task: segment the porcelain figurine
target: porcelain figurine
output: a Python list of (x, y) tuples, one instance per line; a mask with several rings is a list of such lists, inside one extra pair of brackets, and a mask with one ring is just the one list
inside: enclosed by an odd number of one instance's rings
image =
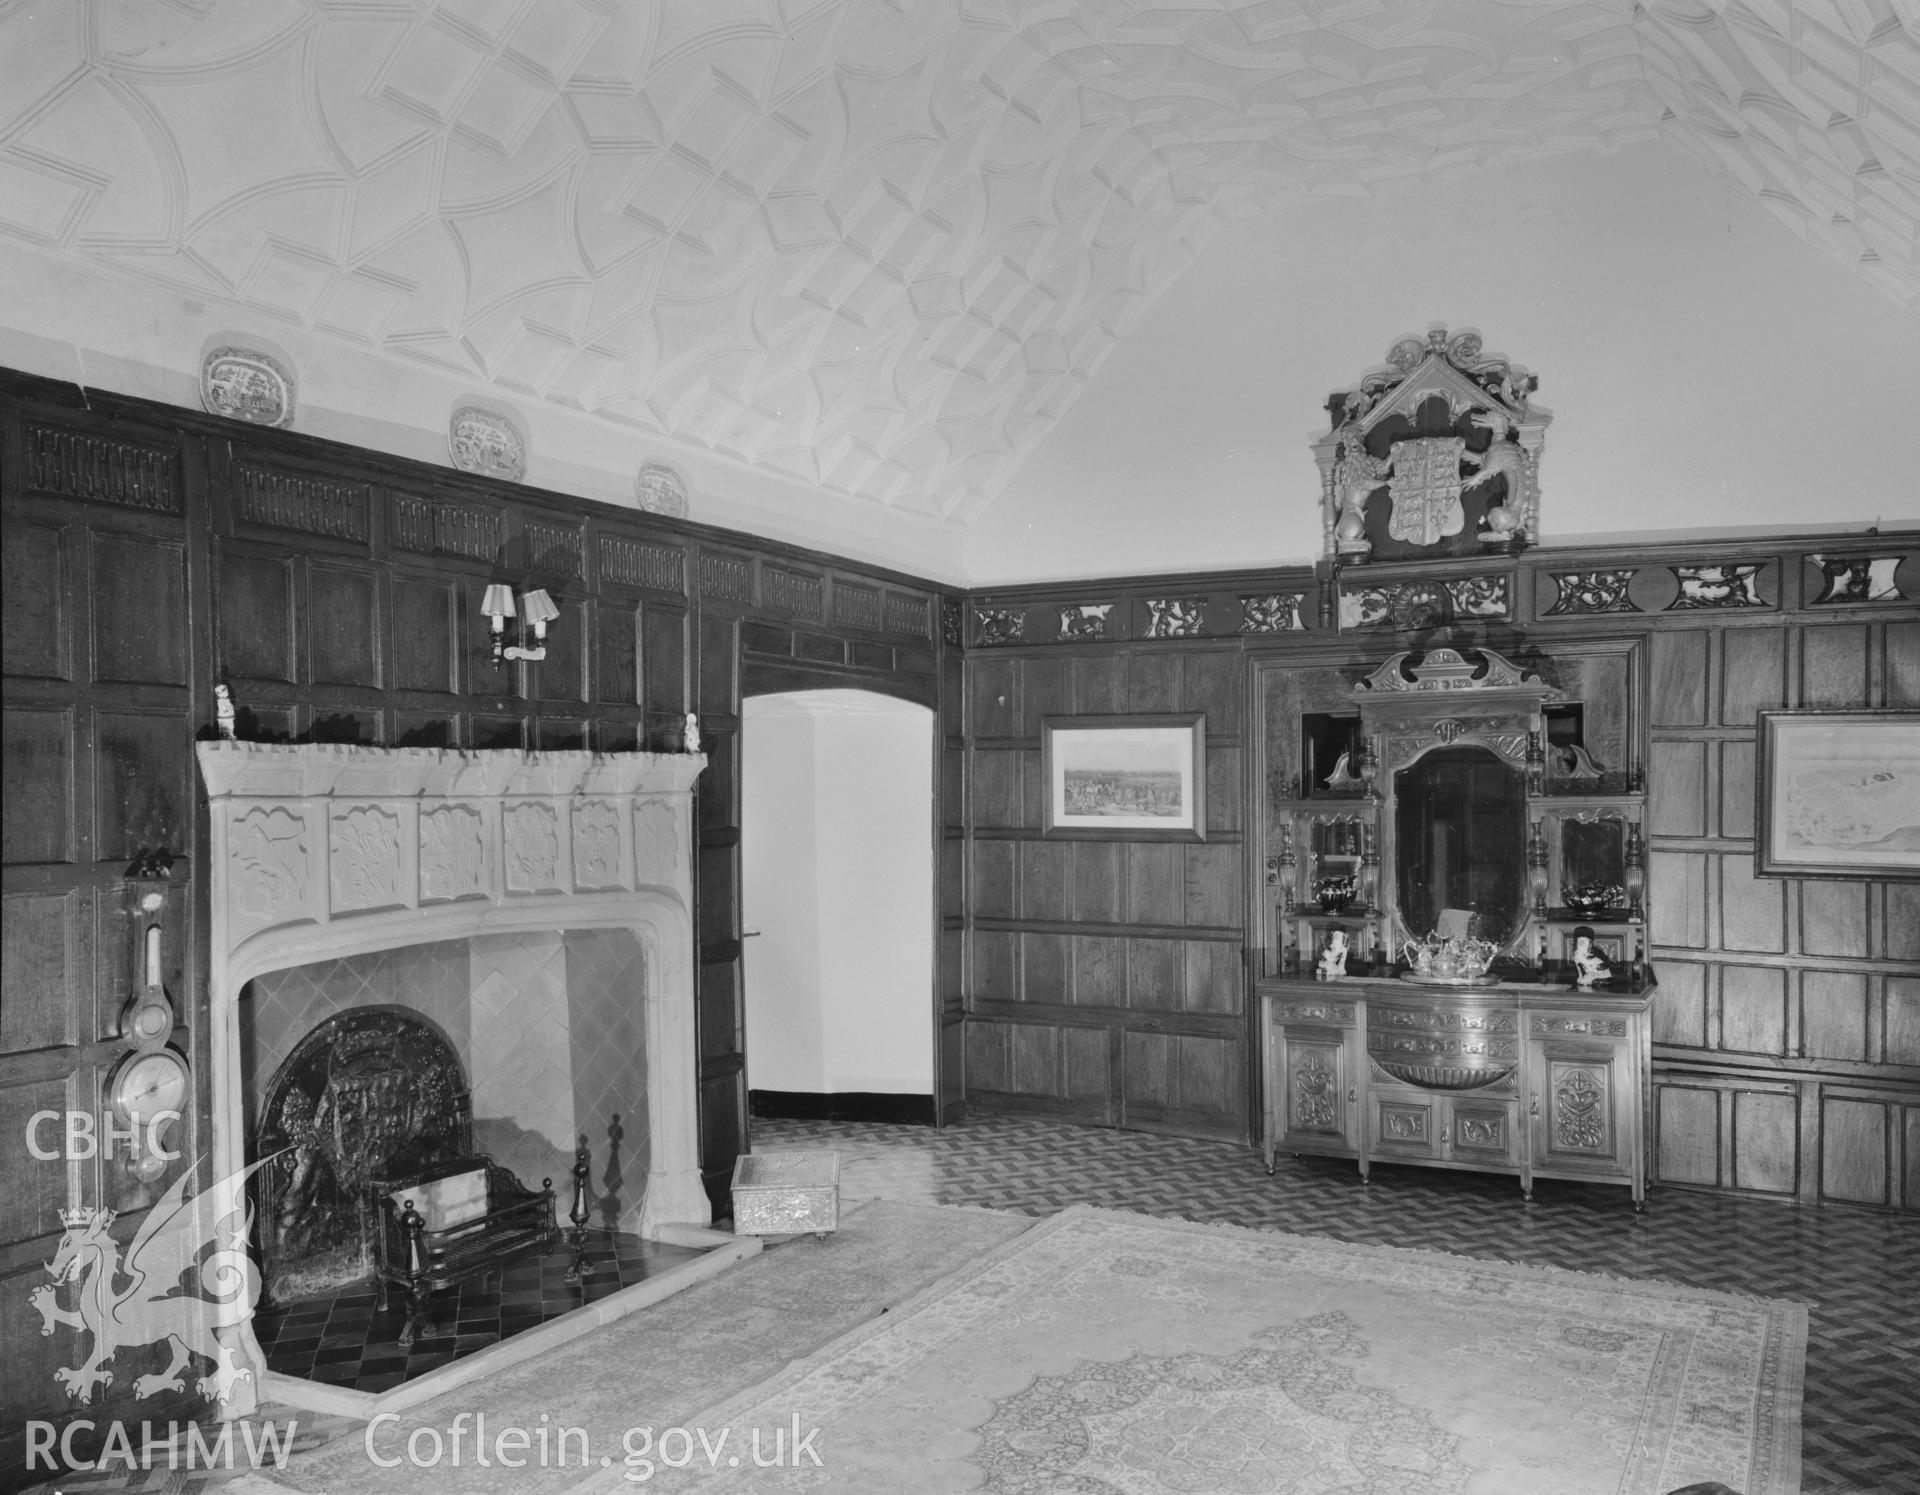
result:
[(1346, 962), (1348, 954), (1348, 940), (1345, 931), (1336, 929), (1329, 933), (1326, 945), (1319, 959), (1316, 969), (1318, 974), (1324, 977), (1338, 977), (1346, 975)]
[(222, 740), (233, 741), (236, 737), (236, 706), (229, 687), (224, 683), (219, 683), (214, 686), (217, 731)]
[(683, 736), (683, 751), (690, 754), (701, 752), (701, 737), (698, 714), (694, 712), (685, 713)]
[(1582, 989), (1611, 979), (1612, 972), (1603, 955), (1594, 945), (1590, 936), (1583, 934), (1577, 936), (1572, 958), (1576, 973), (1576, 985)]

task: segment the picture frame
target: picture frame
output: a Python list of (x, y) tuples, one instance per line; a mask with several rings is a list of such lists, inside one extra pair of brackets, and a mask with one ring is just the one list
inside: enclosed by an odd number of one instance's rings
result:
[(1758, 714), (1756, 753), (1756, 875), (1763, 878), (1920, 879), (1920, 711), (1904, 709), (1762, 711)]
[(1203, 841), (1206, 837), (1204, 713), (1119, 716), (1046, 717), (1042, 719), (1042, 778), (1045, 801), (1043, 836), (1054, 838)]

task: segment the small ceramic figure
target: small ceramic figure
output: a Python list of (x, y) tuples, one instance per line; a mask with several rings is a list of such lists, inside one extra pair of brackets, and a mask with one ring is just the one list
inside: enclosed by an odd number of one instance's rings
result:
[(216, 703), (216, 718), (218, 733), (222, 740), (233, 741), (236, 737), (236, 706), (229, 687), (224, 683), (217, 683), (214, 688)]
[(1582, 934), (1577, 936), (1572, 958), (1572, 962), (1577, 972), (1576, 986), (1586, 988), (1611, 978), (1611, 970), (1604, 957), (1594, 945), (1590, 936)]
[(685, 713), (683, 737), (683, 751), (690, 754), (701, 752), (701, 737), (698, 714), (694, 712)]
[(1327, 977), (1337, 977), (1346, 975), (1346, 962), (1348, 954), (1348, 938), (1343, 930), (1335, 929), (1329, 933), (1326, 945), (1321, 955), (1316, 968), (1319, 975)]

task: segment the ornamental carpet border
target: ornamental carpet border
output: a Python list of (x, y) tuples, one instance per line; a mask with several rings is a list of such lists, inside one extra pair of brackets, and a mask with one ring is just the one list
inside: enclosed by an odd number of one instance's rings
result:
[[(1043, 1221), (746, 1392), (711, 1407), (691, 1425), (732, 1432), (731, 1453), (649, 1472), (647, 1484), (660, 1489), (985, 1491), (1003, 1495), (1203, 1495), (1652, 1495), (1715, 1479), (1747, 1495), (1791, 1495), (1799, 1489), (1800, 1406), (1808, 1314), (1801, 1304), (1684, 1286), (1075, 1206)], [(756, 1468), (747, 1451), (770, 1458), (779, 1432), (815, 1427), (818, 1462)], [(579, 1490), (631, 1488), (635, 1471), (611, 1469), (582, 1482)]]

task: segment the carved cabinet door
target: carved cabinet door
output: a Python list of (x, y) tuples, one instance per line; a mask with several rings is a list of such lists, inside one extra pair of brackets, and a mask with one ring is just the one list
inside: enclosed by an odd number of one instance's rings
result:
[(1537, 1040), (1530, 1045), (1529, 1108), (1531, 1164), (1538, 1171), (1585, 1172), (1616, 1178), (1629, 1170), (1627, 1129), (1623, 1124), (1632, 1089), (1624, 1046), (1589, 1041)]
[(1351, 1150), (1357, 1145), (1353, 1124), (1356, 1098), (1354, 1066), (1357, 1044), (1352, 1033), (1343, 1030), (1286, 1028), (1279, 1031), (1280, 1083), (1278, 1088), (1279, 1112), (1275, 1127), (1288, 1147), (1311, 1145), (1314, 1151)]

